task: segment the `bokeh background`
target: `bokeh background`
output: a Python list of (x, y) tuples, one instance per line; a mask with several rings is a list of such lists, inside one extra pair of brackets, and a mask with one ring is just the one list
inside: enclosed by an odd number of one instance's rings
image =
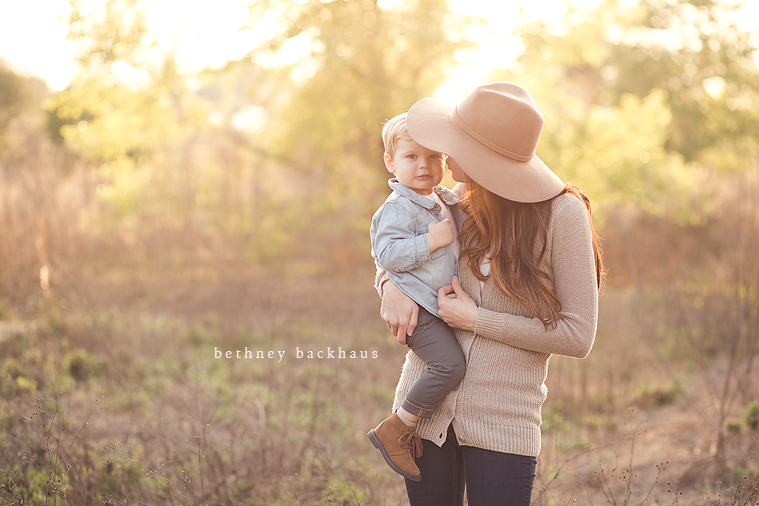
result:
[[(425, 0), (218, 0), (212, 3), (159, 0), (1, 0), (0, 16), (0, 504), (146, 504), (365, 505), (408, 504), (401, 479), (389, 470), (364, 434), (388, 414), (404, 354), (380, 319), (368, 235), (371, 215), (389, 193), (380, 137), (382, 123), (427, 95), (455, 103), (480, 83), (508, 79), (534, 94), (547, 120), (538, 153), (559, 176), (578, 185), (590, 196), (610, 271), (602, 296), (597, 344), (586, 360), (552, 357), (534, 504), (759, 504), (759, 2), (730, 0), (595, 0), (512, 2)], [(247, 350), (272, 358), (217, 358), (217, 352)], [(326, 358), (340, 347), (346, 358)]]

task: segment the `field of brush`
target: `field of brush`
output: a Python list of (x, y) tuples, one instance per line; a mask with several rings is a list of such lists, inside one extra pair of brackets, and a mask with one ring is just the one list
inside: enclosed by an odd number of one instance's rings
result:
[[(365, 433), (388, 414), (406, 349), (397, 344), (379, 317), (379, 300), (372, 287), (374, 273), (366, 267), (328, 276), (291, 271), (277, 273), (195, 267), (155, 271), (128, 268), (85, 271), (64, 297), (29, 297), (25, 303), (4, 306), (0, 331), (0, 504), (91, 504), (408, 505), (402, 479), (393, 473), (367, 439)], [(743, 358), (705, 351), (702, 357), (659, 321), (666, 293), (608, 286), (601, 298), (599, 329), (594, 350), (585, 361), (552, 356), (543, 419), (543, 445), (533, 499), (534, 504), (665, 505), (757, 504), (759, 491), (758, 377)]]

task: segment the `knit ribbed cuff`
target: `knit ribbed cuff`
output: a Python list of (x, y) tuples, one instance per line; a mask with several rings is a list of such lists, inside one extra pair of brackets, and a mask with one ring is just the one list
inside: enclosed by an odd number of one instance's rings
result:
[(383, 296), (383, 285), (386, 281), (390, 281), (386, 271), (378, 269), (375, 279), (375, 288), (380, 298), (384, 297)]
[(479, 307), (474, 331), (476, 335), (502, 342), (504, 334), (502, 332), (504, 320), (504, 314), (495, 312)]

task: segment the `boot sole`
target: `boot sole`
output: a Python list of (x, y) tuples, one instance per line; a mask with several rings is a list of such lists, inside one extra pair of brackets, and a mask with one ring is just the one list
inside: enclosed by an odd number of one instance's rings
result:
[(380, 451), (387, 464), (391, 467), (392, 470), (404, 477), (412, 481), (417, 482), (421, 481), (421, 476), (415, 476), (401, 469), (393, 463), (379, 439), (376, 435), (373, 428), (367, 435), (370, 440), (374, 446), (376, 448)]

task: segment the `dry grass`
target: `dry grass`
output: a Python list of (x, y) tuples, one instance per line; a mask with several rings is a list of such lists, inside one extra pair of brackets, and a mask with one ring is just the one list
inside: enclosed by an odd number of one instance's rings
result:
[[(69, 308), (43, 307), (30, 326), (13, 329), (0, 345), (3, 359), (2, 443), (0, 461), (5, 463), (1, 500), (10, 505), (24, 497), (27, 504), (83, 504), (105, 502), (199, 504), (407, 504), (401, 479), (388, 470), (364, 434), (388, 412), (404, 353), (378, 318), (378, 300), (371, 287), (372, 272), (366, 269), (343, 276), (305, 279), (297, 284), (240, 272), (229, 278), (220, 273), (202, 280), (173, 281), (173, 289), (162, 291), (165, 276), (134, 278), (125, 286), (92, 279), (67, 296)], [(600, 340), (587, 361), (552, 358), (544, 437), (535, 496), (536, 504), (646, 504), (728, 504), (725, 489), (738, 487), (737, 472), (749, 475), (759, 467), (759, 433), (745, 426), (727, 440), (729, 475), (719, 485), (713, 469), (714, 433), (690, 401), (703, 389), (702, 377), (684, 365), (675, 367), (680, 389), (670, 393), (672, 368), (651, 360), (652, 352), (621, 333), (607, 334), (627, 307), (626, 296), (610, 289), (603, 300)], [(295, 348), (305, 351), (333, 349), (378, 351), (378, 359), (296, 359)], [(214, 349), (235, 350), (285, 350), (284, 359), (214, 359)], [(84, 300), (90, 289), (103, 296)]]
[[(365, 432), (386, 414), (404, 353), (388, 339), (378, 315), (369, 272), (360, 278), (329, 285), (324, 280), (288, 288), (275, 279), (220, 280), (194, 295), (205, 302), (189, 305), (164, 293), (160, 311), (152, 311), (136, 301), (113, 308), (70, 296), (71, 305), (65, 310), (53, 307), (36, 331), (13, 332), (2, 344), (4, 426), (0, 460), (7, 463), (2, 499), (9, 503), (24, 497), (27, 503), (42, 490), (32, 477), (44, 474), (63, 479), (62, 485), (46, 494), (50, 501), (83, 505), (97, 496), (104, 500), (152, 503), (166, 501), (181, 504), (394, 504), (402, 495), (402, 482), (388, 470), (365, 438)], [(297, 359), (294, 352), (329, 348), (349, 351), (377, 351), (377, 359)], [(284, 351), (283, 359), (215, 359), (214, 349)], [(76, 438), (67, 457), (50, 459), (49, 445), (69, 445)], [(74, 434), (94, 406), (98, 408), (77, 439)], [(47, 417), (43, 425), (35, 426), (41, 416)]]

